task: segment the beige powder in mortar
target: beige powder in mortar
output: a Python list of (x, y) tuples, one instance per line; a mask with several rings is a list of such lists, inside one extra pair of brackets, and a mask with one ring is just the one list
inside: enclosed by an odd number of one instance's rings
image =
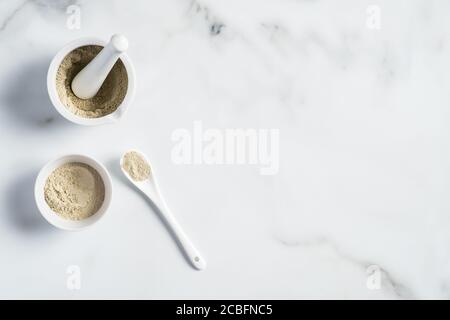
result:
[(135, 181), (143, 181), (149, 178), (150, 174), (150, 166), (142, 156), (138, 153), (134, 151), (130, 151), (124, 155), (122, 167), (131, 177)]
[(105, 188), (103, 180), (97, 171), (87, 164), (76, 162), (72, 162), (63, 165), (54, 170), (47, 179), (45, 184), (44, 191), (45, 199), (50, 208), (57, 214), (66, 219), (73, 220), (81, 220), (91, 216), (97, 212), (103, 203), (105, 196)]
[(63, 60), (58, 69), (56, 77), (56, 88), (60, 99), (63, 105), (71, 112), (79, 116), (86, 118), (97, 118), (105, 116), (115, 111), (124, 99), (127, 92), (128, 84), (128, 78), (126, 69), (122, 61), (119, 58), (105, 80), (99, 91), (93, 98), (87, 99), (79, 99), (73, 92), (71, 88), (72, 79), (102, 50), (103, 46), (91, 45), (87, 45), (76, 49), (70, 52)]

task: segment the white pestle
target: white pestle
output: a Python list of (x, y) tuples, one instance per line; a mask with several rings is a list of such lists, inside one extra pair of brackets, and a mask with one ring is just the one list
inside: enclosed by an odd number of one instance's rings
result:
[(110, 42), (101, 50), (97, 56), (76, 75), (72, 82), (71, 87), (74, 94), (81, 99), (89, 99), (95, 96), (99, 90), (106, 78), (121, 54), (127, 50), (128, 46), (128, 41), (125, 36), (116, 34), (111, 37)]

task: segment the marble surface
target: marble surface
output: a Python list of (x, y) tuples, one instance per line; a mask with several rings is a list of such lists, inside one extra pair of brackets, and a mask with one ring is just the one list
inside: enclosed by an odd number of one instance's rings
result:
[[(0, 271), (0, 298), (210, 298), (344, 298), (393, 299), (450, 298), (450, 89), (450, 1), (440, 0), (401, 0), (283, 1), (231, 0), (76, 1), (14, 0), (0, 2)], [(129, 36), (129, 54), (136, 68), (138, 84), (136, 98), (125, 119), (118, 124), (87, 128), (70, 123), (56, 113), (47, 96), (46, 73), (50, 60), (65, 43), (82, 36), (96, 36), (106, 39), (117, 31)], [(113, 175), (114, 197), (110, 210), (103, 220), (85, 232), (71, 233), (60, 231), (47, 224), (37, 211), (32, 193), (35, 175), (46, 162), (64, 153), (82, 152), (101, 160)], [(171, 157), (173, 132), (180, 128), (192, 129), (195, 120), (208, 128), (274, 128), (279, 130), (279, 169), (276, 175), (262, 175), (254, 165), (176, 165)], [(129, 148), (144, 150), (158, 170), (160, 183), (171, 209), (209, 262), (204, 272), (197, 272), (187, 264), (166, 229), (145, 200), (122, 179), (118, 165), (120, 154)], [(78, 5), (81, 15), (80, 29), (67, 28), (67, 6)], [(81, 270), (81, 289), (72, 291), (66, 284), (73, 264)], [(368, 285), (374, 275), (379, 275), (379, 286)]]

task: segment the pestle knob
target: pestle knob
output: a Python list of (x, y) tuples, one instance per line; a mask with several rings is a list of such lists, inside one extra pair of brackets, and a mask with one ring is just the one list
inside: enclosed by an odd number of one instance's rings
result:
[(128, 47), (128, 42), (125, 36), (116, 34), (111, 37), (110, 42), (101, 50), (97, 56), (76, 75), (72, 82), (71, 87), (74, 94), (81, 99), (89, 99), (95, 96), (99, 90), (115, 63), (122, 53), (126, 51)]

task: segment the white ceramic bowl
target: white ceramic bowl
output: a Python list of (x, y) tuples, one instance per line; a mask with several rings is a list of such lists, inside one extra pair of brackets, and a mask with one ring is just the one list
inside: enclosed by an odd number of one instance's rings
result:
[(77, 48), (88, 45), (94, 45), (105, 46), (106, 42), (100, 39), (94, 38), (80, 38), (68, 44), (61, 49), (52, 60), (47, 73), (47, 87), (49, 96), (52, 103), (58, 112), (65, 118), (72, 122), (82, 125), (99, 125), (107, 123), (112, 123), (116, 122), (122, 118), (133, 101), (135, 94), (136, 81), (134, 68), (130, 59), (126, 53), (122, 54), (120, 58), (126, 68), (128, 79), (128, 85), (127, 92), (122, 102), (114, 112), (105, 116), (97, 118), (86, 118), (78, 116), (69, 111), (61, 102), (56, 89), (56, 79), (57, 71), (62, 61), (69, 53)]
[[(43, 217), (51, 224), (58, 228), (65, 230), (74, 231), (81, 230), (93, 224), (102, 218), (110, 205), (112, 197), (112, 185), (111, 178), (105, 167), (96, 160), (84, 155), (75, 154), (71, 155), (66, 155), (49, 162), (40, 170), (35, 183), (35, 200), (38, 208)], [(103, 204), (97, 212), (88, 218), (77, 221), (63, 218), (51, 210), (45, 200), (44, 189), (47, 178), (54, 170), (62, 165), (71, 162), (79, 162), (84, 163), (92, 167), (98, 172), (104, 183), (105, 191), (105, 196)]]

